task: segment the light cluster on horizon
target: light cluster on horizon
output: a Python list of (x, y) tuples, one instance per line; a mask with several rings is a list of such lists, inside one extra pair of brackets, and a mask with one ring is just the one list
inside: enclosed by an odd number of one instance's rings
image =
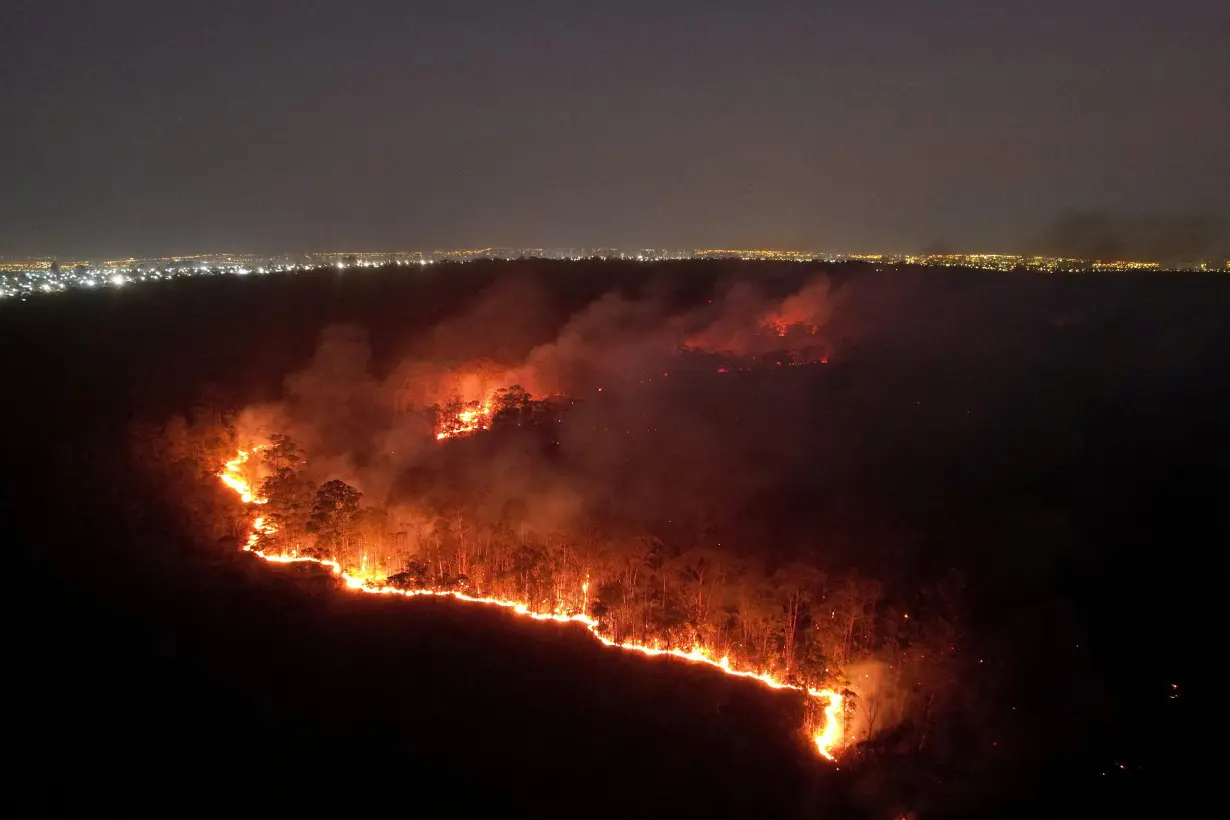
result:
[(298, 272), (333, 266), (340, 269), (492, 260), (542, 259), (563, 261), (612, 260), (647, 263), (688, 260), (727, 260), (814, 263), (862, 262), (872, 264), (970, 268), (991, 271), (1083, 272), (1179, 270), (1196, 271), (1230, 271), (1230, 260), (1198, 261), (1176, 266), (1147, 261), (1101, 261), (1070, 258), (1003, 254), (847, 254), (765, 249), (646, 249), (624, 250), (608, 248), (485, 248), (476, 249), (388, 252), (328, 252), (275, 256), (244, 254), (228, 254), (100, 260), (72, 260), (62, 263), (50, 257), (16, 260), (0, 258), (0, 298), (20, 298), (69, 290), (114, 287), (193, 276), (239, 275)]

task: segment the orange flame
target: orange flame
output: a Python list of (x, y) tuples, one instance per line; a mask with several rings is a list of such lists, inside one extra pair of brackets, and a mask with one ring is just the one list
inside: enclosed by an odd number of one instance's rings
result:
[[(241, 500), (245, 503), (254, 504), (267, 504), (267, 499), (257, 497), (250, 483), (244, 474), (242, 469), (251, 456), (248, 450), (239, 449), (237, 457), (227, 462), (222, 472), (217, 475), (223, 483), (240, 495)], [(254, 448), (254, 451), (265, 449), (263, 445)]]
[(491, 423), (492, 406), (489, 398), (481, 402), (477, 402), (467, 408), (456, 413), (453, 417), (444, 419), (440, 423), (440, 427), (436, 433), (436, 439), (439, 440), (466, 435), (481, 430), (487, 429)]
[[(772, 689), (799, 691), (811, 698), (825, 701), (823, 727), (813, 733), (812, 740), (819, 754), (830, 761), (835, 760), (844, 738), (842, 695), (830, 689), (819, 689), (782, 682), (768, 673), (737, 669), (728, 655), (717, 659), (707, 647), (696, 646), (688, 650), (636, 643), (630, 641), (616, 642), (599, 633), (599, 621), (588, 615), (589, 577), (582, 585), (582, 612), (539, 612), (522, 602), (499, 598), (475, 596), (460, 592), (425, 589), (405, 589), (386, 584), (382, 578), (367, 577), (366, 567), (357, 575), (343, 569), (338, 560), (281, 554), (269, 554), (256, 549), (260, 534), (274, 534), (278, 529), (262, 515), (254, 519), (244, 550), (272, 563), (314, 563), (327, 569), (344, 583), (347, 589), (376, 595), (396, 595), (409, 598), (424, 596), (450, 597), (463, 602), (499, 607), (535, 620), (579, 624), (604, 646), (640, 653), (647, 656), (667, 656), (716, 668), (727, 675), (754, 680)], [(249, 457), (248, 451), (240, 450), (237, 457), (228, 462), (218, 477), (248, 504), (266, 504), (268, 499), (256, 497), (240, 470)]]

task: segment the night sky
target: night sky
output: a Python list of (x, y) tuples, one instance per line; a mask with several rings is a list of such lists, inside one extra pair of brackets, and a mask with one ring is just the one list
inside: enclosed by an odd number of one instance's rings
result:
[(192, 2), (6, 0), (0, 11), (0, 255), (92, 255), (510, 246), (774, 247), (840, 251), (1017, 250), (1065, 212), (1220, 220), (1230, 198), (1230, 6), (1217, 0), (1008, 0), (731, 2), (708, 0), (600, 3), (547, 0)]

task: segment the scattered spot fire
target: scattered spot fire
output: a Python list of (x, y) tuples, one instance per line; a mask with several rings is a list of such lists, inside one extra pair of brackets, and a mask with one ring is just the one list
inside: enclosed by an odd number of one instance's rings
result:
[[(812, 740), (818, 753), (828, 760), (835, 760), (844, 740), (843, 697), (835, 691), (787, 683), (763, 672), (741, 669), (727, 656), (718, 657), (708, 647), (696, 646), (686, 650), (626, 641), (617, 642), (600, 633), (598, 620), (587, 613), (589, 580), (582, 584), (581, 611), (569, 611), (562, 607), (550, 612), (538, 611), (524, 602), (444, 590), (404, 588), (390, 584), (386, 579), (369, 571), (365, 564), (359, 571), (345, 570), (337, 560), (294, 555), (265, 553), (257, 548), (261, 535), (272, 535), (278, 530), (265, 516), (256, 516), (244, 549), (271, 563), (313, 563), (325, 568), (343, 581), (346, 589), (367, 594), (400, 596), (410, 598), (422, 596), (450, 597), (463, 602), (503, 608), (518, 616), (536, 620), (578, 624), (604, 646), (651, 656), (667, 656), (688, 662), (710, 666), (726, 675), (748, 679), (773, 689), (798, 691), (823, 703), (824, 723), (812, 732)], [(268, 500), (258, 496), (242, 471), (251, 453), (265, 448), (258, 445), (250, 450), (240, 450), (217, 477), (238, 495), (245, 504), (264, 505)], [(470, 432), (490, 424), (490, 403), (475, 403), (483, 411), (467, 417), (457, 416), (460, 426), (440, 429), (435, 436), (440, 439)]]

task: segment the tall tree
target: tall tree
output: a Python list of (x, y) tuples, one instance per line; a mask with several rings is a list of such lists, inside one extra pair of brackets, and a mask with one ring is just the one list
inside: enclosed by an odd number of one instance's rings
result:
[(305, 453), (289, 436), (274, 433), (270, 438), (270, 445), (262, 450), (262, 455), (265, 465), (275, 474), (283, 468), (296, 468), (304, 461)]
[(316, 491), (306, 529), (316, 535), (315, 550), (320, 556), (335, 556), (341, 559), (349, 552), (355, 538), (362, 494), (356, 489), (340, 480), (331, 480), (321, 485)]
[(256, 546), (263, 551), (293, 552), (302, 550), (307, 541), (308, 524), (314, 507), (314, 495), (312, 483), (299, 471), (289, 467), (281, 467), (275, 474), (265, 478), (260, 485), (260, 495), (268, 500), (262, 511), (268, 521), (276, 530), (271, 533), (262, 533)]
[(824, 576), (814, 568), (800, 563), (791, 563), (778, 570), (771, 580), (775, 587), (783, 611), (783, 656), (783, 662), (787, 672), (795, 672), (795, 651), (800, 622), (808, 615), (808, 607), (821, 588), (824, 582)]

